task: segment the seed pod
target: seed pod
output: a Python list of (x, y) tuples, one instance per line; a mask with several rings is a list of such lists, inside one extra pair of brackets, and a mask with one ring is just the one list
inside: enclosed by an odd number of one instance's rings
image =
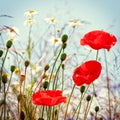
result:
[(99, 110), (99, 106), (96, 106), (95, 109), (96, 112), (100, 111)]
[(67, 41), (68, 37), (67, 33), (66, 35), (65, 33), (62, 37), (62, 42), (65, 43)]
[(1, 49), (0, 52), (0, 58), (3, 54), (3, 51)]
[(86, 99), (88, 102), (91, 100), (91, 96), (89, 94)]
[(14, 72), (16, 67), (13, 65), (12, 65), (10, 69), (12, 73)]
[(44, 69), (46, 72), (49, 68), (50, 67), (49, 64), (46, 64), (46, 67), (45, 65)]
[(8, 42), (7, 40), (6, 46), (8, 49), (11, 48), (12, 45), (12, 41), (10, 39)]
[(80, 88), (80, 92), (83, 93), (84, 93), (85, 89), (85, 86), (81, 86)]
[(49, 84), (49, 82), (48, 81), (44, 81), (43, 84), (43, 88), (46, 89), (47, 89), (47, 88)]
[(25, 63), (24, 64), (26, 68), (28, 67), (30, 63), (29, 60), (25, 60)]
[(64, 61), (65, 60), (67, 56), (66, 53), (62, 53), (61, 57), (61, 61)]

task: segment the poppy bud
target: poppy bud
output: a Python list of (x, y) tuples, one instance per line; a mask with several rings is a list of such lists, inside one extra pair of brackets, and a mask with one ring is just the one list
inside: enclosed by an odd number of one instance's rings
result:
[(7, 40), (6, 46), (8, 49), (11, 48), (12, 45), (12, 41), (10, 39), (8, 42)]
[(43, 84), (43, 88), (46, 89), (47, 89), (47, 88), (49, 84), (49, 82), (48, 81), (44, 81)]
[(64, 61), (65, 60), (67, 56), (66, 53), (62, 53), (61, 57), (61, 61)]
[(99, 110), (99, 106), (96, 106), (95, 109), (96, 112), (100, 111)]
[(62, 37), (62, 42), (65, 43), (67, 41), (68, 37), (67, 33), (66, 35), (65, 33)]
[(49, 64), (47, 64), (44, 68), (44, 69), (46, 72), (49, 68)]
[(13, 65), (12, 65), (10, 69), (12, 73), (14, 72), (16, 67)]
[(85, 89), (85, 86), (81, 86), (80, 91), (82, 93), (84, 93)]
[(7, 83), (8, 77), (7, 79), (8, 75), (9, 74), (5, 73), (2, 75), (2, 81), (5, 85)]
[(0, 52), (0, 58), (3, 54), (3, 51), (1, 49)]
[(66, 43), (63, 43), (62, 46), (63, 49), (65, 49), (67, 45)]
[(88, 102), (91, 100), (91, 96), (89, 94), (86, 99)]
[(30, 63), (29, 60), (25, 60), (25, 63), (24, 64), (26, 68), (28, 67)]

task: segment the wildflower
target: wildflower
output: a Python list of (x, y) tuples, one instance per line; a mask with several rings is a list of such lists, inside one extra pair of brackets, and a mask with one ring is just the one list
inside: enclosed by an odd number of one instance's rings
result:
[(80, 23), (80, 21), (76, 19), (73, 20), (67, 23), (74, 28), (75, 28), (80, 25), (83, 25), (83, 23)]
[(52, 43), (50, 44), (57, 46), (61, 44), (62, 43), (60, 38), (57, 38), (55, 37), (53, 35), (49, 41)]
[(30, 16), (30, 17), (39, 13), (35, 10), (31, 9), (29, 10), (23, 14), (27, 17)]
[(4, 26), (7, 28), (7, 36), (8, 34), (9, 38), (13, 38), (14, 39), (19, 33), (19, 29), (15, 27)]
[(39, 91), (33, 94), (32, 96), (32, 100), (33, 104), (38, 105), (53, 106), (57, 105), (63, 102), (65, 103), (66, 101), (66, 97), (63, 97), (62, 95), (62, 91), (60, 90), (42, 90), (40, 91)]
[(77, 86), (80, 86), (84, 84), (84, 83), (89, 84), (91, 84), (94, 80), (98, 78), (101, 72), (102, 67), (100, 63), (95, 60), (92, 60), (88, 61), (84, 63), (75, 69), (72, 77), (74, 82)]
[(115, 36), (107, 32), (100, 30), (96, 30), (89, 32), (86, 34), (84, 36), (80, 41), (80, 44), (83, 45), (87, 45), (96, 50), (102, 49), (103, 48), (108, 50), (109, 51), (111, 47), (112, 47), (116, 44), (117, 40)]
[(30, 17), (26, 19), (24, 23), (25, 26), (31, 26), (37, 23), (36, 22), (36, 21), (32, 18)]
[(56, 23), (56, 19), (53, 17), (49, 17), (51, 18), (45, 18), (46, 23), (53, 24), (54, 24)]
[(14, 70), (15, 74), (20, 75), (21, 71), (20, 68), (15, 68), (15, 72)]

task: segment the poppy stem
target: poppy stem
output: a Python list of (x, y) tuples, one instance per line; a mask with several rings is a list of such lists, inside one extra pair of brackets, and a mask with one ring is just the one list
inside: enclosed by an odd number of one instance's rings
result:
[(73, 86), (69, 97), (68, 100), (66, 107), (65, 115), (64, 116), (64, 120), (66, 120), (68, 108), (70, 101), (71, 98), (75, 87), (75, 83)]
[(111, 107), (110, 96), (110, 82), (108, 72), (108, 67), (107, 62), (106, 51), (104, 50), (105, 63), (106, 68), (106, 72), (107, 80), (106, 78), (107, 82), (107, 86), (108, 94), (108, 98), (109, 110), (109, 114), (110, 120), (111, 120), (111, 110), (110, 105)]
[(93, 101), (95, 90), (94, 82), (93, 84), (92, 82), (93, 88), (93, 92), (91, 100), (87, 111), (86, 112), (86, 119), (87, 117), (87, 116), (91, 107), (91, 105)]
[(83, 95), (82, 93), (81, 96), (80, 101), (72, 117), (73, 119), (78, 109), (78, 111), (76, 119), (77, 120), (80, 112), (81, 106), (82, 101), (89, 87), (89, 85), (88, 85)]
[(98, 60), (98, 58), (99, 50), (97, 50), (96, 56), (96, 60)]

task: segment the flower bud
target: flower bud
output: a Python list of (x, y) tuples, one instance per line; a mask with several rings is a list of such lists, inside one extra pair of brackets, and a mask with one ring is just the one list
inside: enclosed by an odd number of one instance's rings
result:
[(49, 64), (47, 64), (44, 68), (44, 69), (46, 72), (49, 68)]
[(61, 61), (64, 61), (65, 60), (67, 56), (66, 53), (62, 53), (61, 57)]
[(100, 111), (99, 110), (99, 106), (96, 106), (95, 109), (96, 112)]
[(43, 84), (43, 88), (46, 89), (47, 89), (47, 88), (49, 84), (49, 82), (48, 81), (44, 81)]
[(8, 42), (7, 40), (6, 46), (8, 49), (11, 48), (12, 45), (12, 41), (10, 39)]
[(6, 73), (5, 72), (2, 76), (2, 81), (5, 85), (7, 82), (8, 78), (8, 74)]
[(81, 86), (80, 88), (80, 92), (83, 94), (85, 90), (85, 86)]
[(63, 43), (62, 46), (63, 49), (65, 49), (67, 45), (66, 43)]
[(68, 37), (67, 33), (66, 35), (65, 33), (62, 37), (62, 42), (65, 43), (67, 41)]
[(3, 54), (3, 51), (1, 49), (0, 52), (0, 58)]
[(24, 64), (26, 68), (28, 67), (30, 63), (29, 60), (25, 60), (25, 63)]
[(91, 100), (91, 96), (89, 94), (86, 99), (88, 102)]
[(10, 69), (12, 73), (14, 72), (16, 67), (13, 65), (12, 65)]

